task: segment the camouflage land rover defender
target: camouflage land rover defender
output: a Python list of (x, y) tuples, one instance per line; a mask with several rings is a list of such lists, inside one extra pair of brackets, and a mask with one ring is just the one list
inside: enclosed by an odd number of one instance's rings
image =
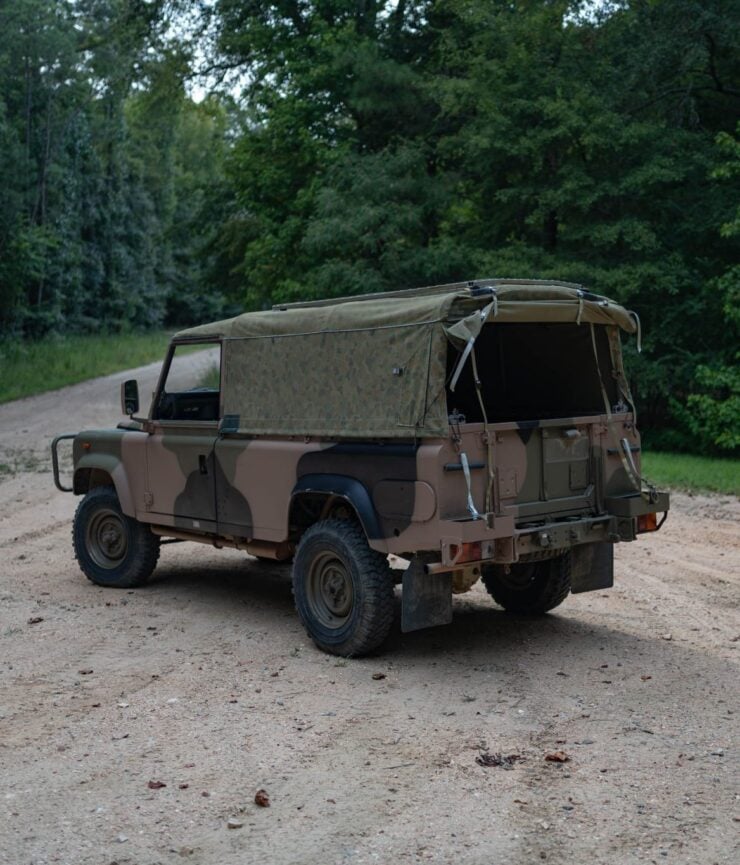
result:
[[(486, 280), (280, 307), (182, 331), (173, 338), (147, 418), (134, 418), (140, 404), (135, 380), (122, 387), (123, 411), (133, 419), (112, 430), (79, 432), (73, 439), (73, 492), (83, 496), (74, 520), (74, 549), (82, 571), (99, 586), (130, 587), (145, 584), (156, 564), (162, 537), (240, 549), (260, 558), (291, 561), (295, 605), (308, 633), (322, 650), (357, 656), (377, 648), (387, 636), (394, 614), (394, 583), (401, 581), (401, 626), (408, 631), (451, 621), (453, 593), (468, 591), (480, 577), (497, 604), (517, 614), (542, 614), (560, 604), (569, 593), (608, 588), (613, 584), (613, 545), (661, 527), (669, 498), (642, 480), (634, 406), (621, 361), (620, 330), (639, 335), (638, 317), (611, 301), (572, 284), (540, 281)], [(182, 380), (181, 355), (195, 346), (211, 349), (218, 368), (210, 382)], [(409, 561), (406, 571), (390, 570), (389, 553)]]

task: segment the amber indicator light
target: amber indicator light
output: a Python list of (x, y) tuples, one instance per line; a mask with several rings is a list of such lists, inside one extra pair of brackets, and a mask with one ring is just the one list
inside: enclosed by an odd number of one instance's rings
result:
[(482, 557), (481, 542), (472, 542), (459, 545), (450, 545), (450, 552), (456, 564), (471, 561), (479, 561)]
[(648, 532), (657, 530), (657, 513), (648, 513), (637, 517), (637, 529), (638, 533)]

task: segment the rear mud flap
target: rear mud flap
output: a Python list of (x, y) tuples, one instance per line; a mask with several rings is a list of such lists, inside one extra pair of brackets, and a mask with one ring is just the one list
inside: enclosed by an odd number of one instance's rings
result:
[(452, 619), (452, 573), (426, 574), (422, 563), (413, 560), (403, 575), (402, 588), (402, 632), (408, 632), (450, 623)]
[(613, 587), (613, 576), (614, 571), (613, 556), (613, 543), (601, 543), (584, 544), (574, 547), (571, 552), (571, 593), (577, 593)]

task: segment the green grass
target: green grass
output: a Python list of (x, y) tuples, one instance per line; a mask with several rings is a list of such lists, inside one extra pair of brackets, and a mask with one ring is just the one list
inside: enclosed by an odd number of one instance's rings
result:
[(642, 455), (642, 472), (649, 481), (659, 487), (664, 486), (693, 491), (708, 491), (740, 496), (740, 461), (727, 458), (719, 458), (670, 453), (646, 451)]
[(163, 358), (171, 336), (169, 332), (157, 331), (153, 332), (94, 336), (76, 336), (25, 343), (21, 342), (0, 343), (0, 403), (56, 389), (85, 380), (149, 363)]

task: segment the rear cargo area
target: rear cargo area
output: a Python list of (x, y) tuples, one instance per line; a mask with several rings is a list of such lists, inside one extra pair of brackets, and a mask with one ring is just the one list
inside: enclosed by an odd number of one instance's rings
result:
[[(590, 325), (551, 323), (485, 325), (475, 344), (475, 365), (468, 359), (453, 391), (448, 387), (448, 408), (452, 417), (458, 419), (462, 448), (479, 471), (474, 471), (474, 489), (482, 491), (487, 451), (482, 439), (483, 405), (491, 433), (495, 473), (496, 512), (513, 514), (519, 526), (542, 521), (602, 513), (605, 490), (604, 476), (610, 476), (610, 494), (631, 491), (631, 484), (621, 467), (619, 456), (609, 443), (604, 402), (604, 391), (621, 429), (628, 408), (619, 403), (606, 327), (594, 327), (598, 359), (596, 363)], [(448, 384), (452, 379), (461, 354), (452, 347), (448, 354)], [(480, 397), (473, 377), (476, 367), (479, 379)], [(632, 446), (639, 447), (634, 430), (630, 435)]]
[[(489, 422), (520, 422), (598, 414), (604, 414), (604, 404), (599, 376), (594, 355), (590, 325), (557, 323), (486, 324), (476, 341), (474, 350), (484, 403)], [(482, 422), (484, 418), (476, 392), (472, 365), (468, 361), (453, 392), (448, 389), (448, 409), (463, 414), (468, 423)], [(617, 395), (606, 329), (598, 325), (594, 330), (600, 366), (610, 405), (616, 405)], [(448, 355), (448, 383), (460, 353), (450, 344)]]

